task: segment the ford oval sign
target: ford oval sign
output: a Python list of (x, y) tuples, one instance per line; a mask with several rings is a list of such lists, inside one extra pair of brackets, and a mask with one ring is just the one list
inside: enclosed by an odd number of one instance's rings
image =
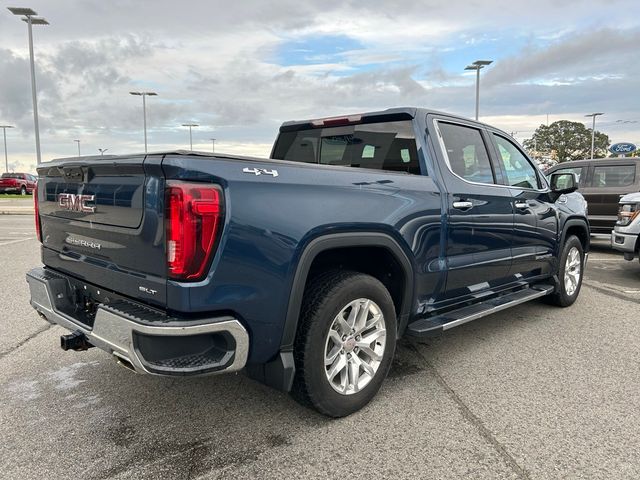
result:
[(637, 148), (636, 145), (629, 143), (617, 143), (609, 146), (609, 151), (615, 154), (627, 154), (635, 152)]

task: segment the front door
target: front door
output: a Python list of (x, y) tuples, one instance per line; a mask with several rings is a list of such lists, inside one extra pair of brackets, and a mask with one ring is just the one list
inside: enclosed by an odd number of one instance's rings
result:
[(446, 119), (438, 119), (432, 124), (439, 144), (434, 146), (439, 154), (441, 171), (447, 190), (448, 225), (446, 255), (447, 278), (444, 299), (464, 300), (480, 297), (482, 293), (507, 282), (511, 266), (511, 245), (513, 233), (513, 209), (511, 192), (501, 183), (501, 173), (497, 171), (491, 161), (488, 145), (489, 140), (485, 131), (472, 124), (466, 124)]
[(493, 132), (491, 136), (497, 159), (496, 163), (501, 170), (505, 185), (509, 187), (514, 209), (514, 229), (512, 249), (513, 259), (511, 273), (515, 276), (514, 280), (525, 278), (551, 274), (555, 267), (554, 253), (557, 241), (558, 229), (557, 211), (555, 205), (550, 199), (546, 182), (532, 163), (516, 143), (504, 136)]

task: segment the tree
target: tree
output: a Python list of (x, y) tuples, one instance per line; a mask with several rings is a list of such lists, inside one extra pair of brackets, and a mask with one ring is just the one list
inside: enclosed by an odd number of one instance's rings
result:
[[(550, 152), (555, 151), (559, 162), (588, 158), (591, 156), (591, 129), (586, 128), (583, 123), (564, 120), (560, 120), (548, 125), (542, 125), (536, 129), (532, 138), (524, 141), (524, 145), (526, 149), (541, 152)], [(595, 133), (595, 140), (594, 157), (603, 157), (607, 154), (607, 149), (610, 143), (608, 135), (597, 131)]]

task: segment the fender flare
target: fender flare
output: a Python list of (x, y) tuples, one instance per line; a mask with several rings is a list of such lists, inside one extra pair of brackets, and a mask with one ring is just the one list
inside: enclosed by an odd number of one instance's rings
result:
[(284, 325), (281, 343), (281, 351), (292, 351), (296, 334), (306, 281), (313, 261), (322, 252), (338, 248), (365, 247), (369, 246), (382, 247), (388, 250), (394, 257), (403, 271), (405, 283), (401, 310), (398, 314), (398, 331), (403, 332), (410, 314), (414, 284), (413, 267), (409, 258), (398, 242), (388, 234), (373, 232), (347, 232), (323, 235), (310, 241), (300, 256), (294, 276)]
[[(566, 238), (567, 232), (570, 227), (577, 226), (583, 229), (588, 240), (590, 237), (590, 231), (589, 226), (586, 220), (582, 218), (572, 218), (565, 221), (562, 230), (559, 246), (558, 254), (560, 254), (565, 242)], [(589, 251), (589, 242), (588, 242), (585, 249), (585, 253)]]

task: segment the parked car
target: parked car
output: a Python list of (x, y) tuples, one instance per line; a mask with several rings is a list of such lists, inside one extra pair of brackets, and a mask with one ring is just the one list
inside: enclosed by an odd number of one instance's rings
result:
[(603, 234), (610, 235), (617, 221), (619, 199), (625, 194), (640, 191), (640, 158), (606, 158), (602, 159), (573, 161), (562, 163), (550, 169), (547, 173), (575, 173), (579, 180), (579, 190), (587, 201), (588, 205), (588, 216), (592, 234)]
[(32, 194), (36, 184), (37, 177), (27, 173), (3, 173), (0, 179), (0, 193), (15, 193), (23, 195)]
[(40, 165), (36, 201), (36, 222), (44, 266), (27, 273), (32, 305), (43, 318), (74, 332), (61, 338), (63, 349), (83, 350), (96, 345), (135, 372), (174, 376), (229, 372), (245, 368), (250, 377), (287, 392), (326, 415), (340, 417), (358, 410), (373, 398), (388, 373), (399, 336), (429, 337), (478, 318), (541, 297), (563, 308), (573, 304), (579, 294), (589, 242), (586, 206), (573, 173), (553, 175), (549, 184), (516, 142), (504, 132), (478, 122), (423, 109), (403, 108), (357, 115), (283, 123), (270, 159), (179, 151), (141, 155), (61, 160)]
[(619, 202), (618, 219), (611, 234), (611, 244), (613, 248), (624, 253), (624, 259), (631, 261), (637, 256), (640, 249), (640, 192), (624, 195)]

